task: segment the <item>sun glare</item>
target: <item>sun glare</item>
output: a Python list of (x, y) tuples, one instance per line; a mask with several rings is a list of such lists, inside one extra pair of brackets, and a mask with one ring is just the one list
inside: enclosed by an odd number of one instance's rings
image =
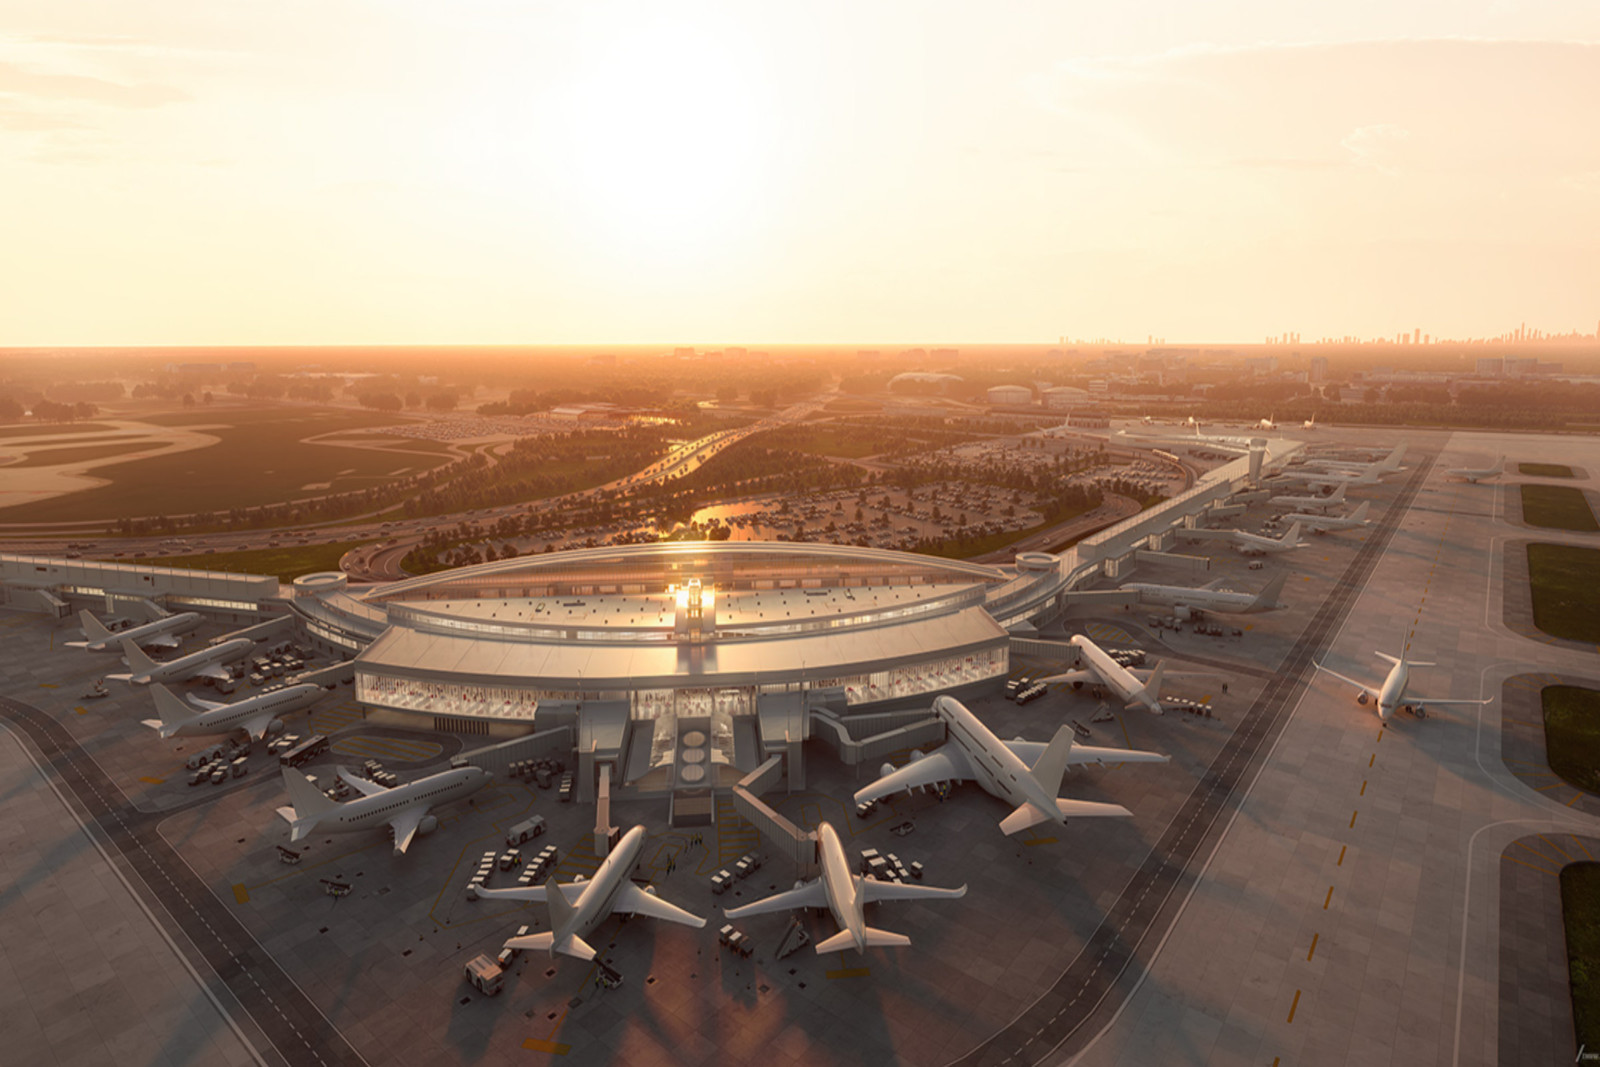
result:
[(760, 206), (763, 183), (771, 178), (768, 165), (775, 126), (766, 89), (750, 58), (703, 26), (654, 22), (622, 33), (581, 70), (556, 101), (567, 188), (576, 206), (616, 252), (650, 257), (663, 251), (686, 256), (713, 253), (727, 242)]

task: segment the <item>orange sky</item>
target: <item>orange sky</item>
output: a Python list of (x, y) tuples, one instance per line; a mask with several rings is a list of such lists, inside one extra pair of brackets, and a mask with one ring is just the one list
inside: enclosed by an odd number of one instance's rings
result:
[(0, 345), (1049, 341), (1057, 336), (1245, 340), (1275, 333), (1493, 335), (1526, 321), (1549, 330), (1593, 332), (1600, 314), (1600, 43), (1600, 4), (1484, 2), (1294, 5), (1256, 0), (1124, 3), (536, 3), (531, 0), (299, 0), (243, 5), (204, 0), (0, 3)]

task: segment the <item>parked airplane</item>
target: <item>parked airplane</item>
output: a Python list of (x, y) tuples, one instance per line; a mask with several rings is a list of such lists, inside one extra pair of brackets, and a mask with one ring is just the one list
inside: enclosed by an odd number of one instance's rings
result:
[(1232, 544), (1240, 554), (1248, 556), (1259, 556), (1287, 551), (1305, 546), (1305, 542), (1299, 540), (1301, 524), (1295, 521), (1281, 537), (1274, 538), (1238, 530), (1177, 530), (1178, 536), (1187, 540), (1214, 541), (1225, 541)]
[(1255, 429), (1266, 431), (1275, 431), (1278, 427), (1274, 415), (1259, 420), (1255, 425)]
[(1316, 429), (1316, 416), (1314, 415), (1302, 423), (1302, 430), (1313, 431)]
[(1367, 517), (1371, 501), (1364, 501), (1347, 516), (1333, 516), (1299, 513), (1290, 513), (1284, 517), (1298, 523), (1311, 532), (1319, 534), (1358, 528), (1370, 525), (1370, 521)]
[(108, 679), (123, 680), (136, 685), (145, 685), (154, 682), (185, 681), (197, 677), (227, 678), (229, 673), (221, 666), (228, 661), (244, 657), (254, 646), (254, 642), (246, 638), (230, 640), (159, 664), (142, 652), (132, 640), (124, 638), (122, 644), (124, 661), (130, 668), (130, 672), (106, 675)]
[(1220, 585), (1228, 579), (1220, 579), (1199, 588), (1130, 582), (1120, 588), (1138, 592), (1140, 603), (1174, 607), (1180, 617), (1186, 617), (1189, 610), (1246, 614), (1274, 611), (1288, 607), (1278, 599), (1288, 576), (1287, 571), (1275, 577), (1257, 594), (1224, 590)]
[(1447, 476), (1452, 477), (1462, 478), (1469, 482), (1476, 483), (1483, 479), (1495, 478), (1504, 473), (1505, 456), (1501, 455), (1491, 467), (1479, 469), (1469, 468), (1450, 469), (1446, 471)]
[(326, 694), (321, 685), (299, 684), (232, 703), (204, 701), (191, 696), (190, 700), (202, 709), (198, 712), (187, 706), (165, 686), (158, 683), (151, 687), (159, 719), (144, 720), (143, 724), (157, 730), (163, 739), (176, 736), (227, 734), (243, 729), (256, 741), (282, 727), (282, 716), (310, 706)]
[(93, 652), (119, 652), (122, 640), (131, 640), (142, 646), (177, 647), (180, 643), (177, 635), (196, 629), (202, 621), (199, 613), (187, 612), (163, 616), (147, 623), (116, 632), (109, 631), (88, 609), (79, 612), (84, 641), (67, 642), (68, 647), (83, 648)]
[(949, 741), (938, 749), (897, 769), (885, 764), (880, 778), (854, 793), (856, 804), (898, 792), (948, 782), (975, 781), (987, 792), (1015, 808), (999, 825), (1008, 836), (1046, 820), (1062, 824), (1070, 817), (1119, 817), (1132, 815), (1122, 805), (1058, 798), (1062, 777), (1071, 764), (1135, 762), (1167, 762), (1171, 757), (1151, 752), (1074, 745), (1072, 728), (1063, 724), (1049, 743), (1001, 740), (956, 699), (943, 694), (934, 700), (932, 712), (946, 724)]
[(515, 949), (543, 949), (552, 956), (558, 952), (582, 960), (592, 960), (597, 952), (583, 938), (613, 913), (638, 914), (702, 929), (707, 921), (659, 898), (653, 887), (641, 889), (630, 880), (647, 834), (643, 826), (635, 826), (623, 835), (587, 883), (581, 877), (572, 883), (558, 884), (553, 875), (545, 885), (500, 889), (478, 889), (479, 897), (539, 902), (546, 903), (552, 930), (508, 939), (503, 947)]
[(1129, 708), (1141, 705), (1157, 715), (1165, 712), (1159, 701), (1159, 692), (1165, 668), (1164, 662), (1158, 663), (1154, 669), (1148, 672), (1143, 682), (1132, 672), (1120, 664), (1085, 635), (1077, 634), (1068, 643), (1078, 650), (1081, 667), (1037, 680), (1046, 683), (1065, 681), (1080, 684), (1087, 681), (1106, 686)]
[(1330, 470), (1339, 470), (1356, 472), (1371, 471), (1379, 476), (1402, 471), (1402, 460), (1407, 448), (1406, 442), (1401, 442), (1388, 453), (1374, 460), (1365, 462), (1314, 458), (1307, 460), (1305, 466)]
[(1322, 512), (1345, 502), (1346, 483), (1340, 483), (1331, 494), (1296, 495), (1292, 494), (1273, 496), (1267, 501), (1271, 506)]
[(1313, 490), (1333, 489), (1339, 486), (1369, 486), (1381, 484), (1382, 473), (1370, 468), (1362, 471), (1344, 470), (1313, 470), (1307, 469), (1283, 471), (1273, 477), (1287, 480), (1304, 482)]
[(1313, 664), (1320, 670), (1356, 687), (1358, 691), (1357, 702), (1364, 705), (1370, 700), (1376, 704), (1379, 717), (1385, 727), (1398, 707), (1414, 713), (1419, 718), (1425, 718), (1427, 706), (1473, 705), (1478, 706), (1485, 704), (1485, 700), (1407, 698), (1406, 693), (1411, 667), (1437, 666), (1431, 662), (1407, 661), (1404, 643), (1400, 658), (1379, 651), (1374, 654), (1393, 665), (1381, 685), (1374, 687), (1341, 674), (1318, 663)]
[(734, 921), (748, 916), (807, 907), (829, 908), (841, 929), (839, 933), (815, 944), (815, 952), (822, 954), (853, 948), (862, 953), (869, 947), (907, 946), (911, 942), (906, 936), (866, 926), (864, 915), (865, 905), (872, 902), (920, 899), (955, 899), (965, 895), (966, 885), (953, 889), (882, 881), (856, 874), (852, 869), (836, 831), (830, 823), (824, 822), (817, 829), (821, 876), (797, 887), (727, 911), (726, 916)]
[(451, 769), (389, 789), (339, 770), (341, 780), (364, 795), (343, 803), (329, 799), (308, 776), (291, 767), (282, 768), (283, 779), (292, 806), (278, 808), (276, 813), (291, 825), (291, 843), (314, 834), (364, 831), (388, 825), (394, 830), (394, 855), (404, 854), (416, 835), (431, 833), (437, 826), (437, 818), (429, 813), (431, 807), (471, 795), (492, 781), (490, 773), (474, 765)]

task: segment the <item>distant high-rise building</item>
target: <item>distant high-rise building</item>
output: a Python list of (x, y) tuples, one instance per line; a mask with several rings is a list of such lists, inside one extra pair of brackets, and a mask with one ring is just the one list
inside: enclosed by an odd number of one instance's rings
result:
[(1325, 382), (1328, 377), (1328, 361), (1326, 357), (1318, 356), (1311, 358), (1308, 377), (1309, 382), (1314, 384)]
[(1421, 333), (1420, 328), (1414, 328), (1412, 344), (1421, 344)]

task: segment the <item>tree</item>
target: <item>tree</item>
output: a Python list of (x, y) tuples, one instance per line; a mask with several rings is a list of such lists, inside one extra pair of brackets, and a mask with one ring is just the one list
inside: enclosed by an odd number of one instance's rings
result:
[(202, 399), (202, 403), (205, 405), (211, 405), (213, 402), (213, 393), (208, 390), (203, 392)]
[(457, 394), (453, 391), (446, 391), (430, 395), (426, 401), (426, 406), (429, 410), (439, 412), (447, 412), (455, 409), (458, 401)]
[(192, 393), (185, 393), (182, 397), (182, 403), (185, 408), (192, 408), (197, 404)]

